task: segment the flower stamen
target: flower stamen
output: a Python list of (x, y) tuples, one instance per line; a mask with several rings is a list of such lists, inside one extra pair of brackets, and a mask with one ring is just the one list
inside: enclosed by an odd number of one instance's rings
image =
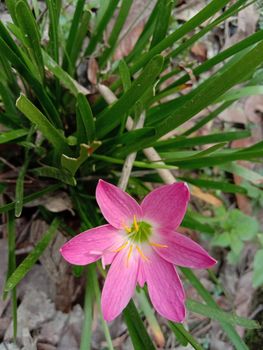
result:
[(127, 234), (128, 232), (128, 234), (132, 232), (132, 229), (127, 226), (123, 223), (122, 225), (124, 229), (126, 232)]
[(136, 219), (136, 217), (134, 214), (133, 222), (136, 233), (138, 233), (139, 229), (139, 226)]
[(145, 256), (143, 252), (139, 247), (140, 246), (136, 246), (136, 248), (141, 257), (144, 261), (149, 261), (149, 259)]
[(164, 248), (168, 248), (168, 246), (163, 244), (156, 243), (152, 242), (149, 242), (150, 245), (155, 247)]
[(127, 266), (128, 268), (128, 264), (132, 253), (133, 245), (130, 245), (127, 257)]
[(118, 252), (122, 250), (127, 246), (128, 242), (127, 240), (125, 243), (115, 250), (112, 251), (114, 252)]

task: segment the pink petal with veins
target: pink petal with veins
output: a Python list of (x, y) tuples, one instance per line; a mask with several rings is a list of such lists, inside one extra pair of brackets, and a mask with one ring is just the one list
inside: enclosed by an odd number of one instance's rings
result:
[(190, 196), (188, 186), (184, 183), (174, 183), (176, 184), (166, 185), (158, 188), (149, 193), (144, 199), (141, 205), (143, 213), (143, 217), (145, 221), (149, 220), (149, 221), (154, 223), (157, 227), (174, 229), (178, 228), (182, 221), (185, 214)]
[(123, 191), (117, 187), (100, 179), (96, 189), (96, 199), (103, 215), (108, 222), (113, 226), (120, 229), (125, 225), (130, 226), (133, 220), (135, 214), (138, 222), (142, 216), (142, 211), (139, 205), (133, 198)]

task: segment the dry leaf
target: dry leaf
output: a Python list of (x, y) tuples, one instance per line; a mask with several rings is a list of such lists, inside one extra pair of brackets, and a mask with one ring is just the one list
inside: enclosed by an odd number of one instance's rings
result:
[(97, 84), (97, 76), (99, 68), (98, 64), (95, 58), (94, 57), (90, 57), (90, 59), (88, 61), (87, 77), (90, 82), (95, 85)]
[(62, 191), (58, 191), (53, 194), (50, 194), (42, 197), (30, 202), (30, 203), (25, 204), (26, 207), (33, 207), (41, 205), (43, 206), (50, 211), (55, 213), (60, 212), (67, 210), (71, 212), (72, 215), (74, 215), (73, 206), (72, 202), (69, 196), (66, 192)]
[(204, 62), (207, 58), (207, 47), (205, 43), (203, 42), (199, 42), (192, 46), (191, 51), (192, 55), (200, 62)]
[(213, 195), (212, 194), (203, 192), (200, 188), (192, 185), (191, 188), (191, 195), (206, 202), (207, 203), (211, 204), (214, 206), (218, 207), (222, 205), (222, 201), (218, 199), (218, 198)]

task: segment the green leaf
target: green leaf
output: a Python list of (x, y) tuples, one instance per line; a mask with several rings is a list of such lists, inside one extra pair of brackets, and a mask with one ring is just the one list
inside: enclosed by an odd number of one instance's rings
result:
[(76, 67), (76, 62), (80, 54), (83, 44), (84, 41), (87, 34), (89, 22), (91, 17), (91, 13), (89, 10), (85, 10), (83, 13), (82, 17), (77, 33), (74, 44), (71, 49), (70, 56), (71, 67), (70, 71), (72, 75), (74, 74)]
[(226, 163), (230, 161), (241, 160), (252, 160), (258, 158), (262, 158), (263, 154), (263, 151), (257, 152), (259, 151), (254, 151), (256, 152), (245, 152), (239, 153), (235, 152), (228, 154), (220, 154), (208, 157), (205, 157), (194, 159), (177, 160), (176, 158), (174, 159), (171, 157), (165, 157), (170, 160), (168, 161), (173, 163), (178, 167), (187, 169), (204, 168), (210, 166), (218, 165), (224, 163)]
[[(210, 59), (209, 59), (197, 67), (193, 69), (193, 73), (196, 77), (203, 73), (207, 71), (216, 65), (222, 62), (228, 58), (254, 44), (262, 40), (263, 38), (263, 29), (257, 32), (228, 48)], [(164, 91), (170, 90), (177, 86), (179, 86), (189, 81), (190, 75), (186, 74), (177, 80), (166, 89)], [(163, 82), (165, 77), (159, 81)], [(171, 77), (167, 74), (167, 78)]]
[(140, 350), (144, 349), (151, 350), (155, 350), (155, 346), (153, 344), (139, 315), (133, 300), (131, 300), (124, 310), (123, 313), (125, 322), (126, 322), (129, 332), (135, 350)]
[(219, 142), (227, 142), (240, 139), (249, 137), (251, 135), (250, 131), (242, 131), (228, 132), (211, 134), (202, 136), (192, 137), (193, 138), (180, 137), (172, 138), (168, 140), (156, 142), (154, 145), (155, 148), (162, 151), (177, 148), (195, 147), (197, 146), (211, 144)]
[[(173, 170), (177, 168), (171, 165), (156, 163), (150, 163), (139, 161), (134, 161), (133, 164), (136, 167), (144, 168), (149, 169), (168, 169)], [(115, 158), (111, 157), (97, 154), (93, 154), (92, 157), (96, 159), (115, 164), (119, 164), (123, 165), (125, 161), (125, 159), (124, 159)]]
[(68, 71), (69, 65), (73, 65), (72, 64), (69, 60), (72, 50), (74, 46), (72, 43), (75, 43), (77, 36), (79, 25), (81, 22), (83, 14), (84, 4), (85, 6), (85, 0), (78, 0), (76, 5), (75, 10), (71, 24), (71, 25), (67, 39), (66, 44), (65, 52), (63, 60), (62, 68), (66, 71)]
[(91, 143), (94, 141), (95, 137), (95, 125), (93, 115), (88, 101), (86, 97), (82, 94), (78, 94), (77, 99), (77, 111), (78, 109), (77, 118), (77, 131), (78, 139), (79, 143)]
[(59, 218), (55, 218), (50, 225), (47, 231), (36, 245), (35, 247), (10, 276), (7, 281), (5, 287), (5, 291), (11, 291), (24, 277), (31, 269), (39, 258), (43, 253), (53, 239), (56, 232), (60, 223)]
[(97, 137), (100, 139), (107, 133), (117, 126), (121, 121), (121, 119), (125, 113), (127, 113), (142, 96), (149, 87), (153, 86), (156, 79), (160, 73), (162, 68), (163, 60), (162, 56), (157, 55), (147, 65), (139, 77), (132, 83), (131, 88), (120, 97), (119, 100), (105, 110), (98, 118), (96, 124)]
[(146, 317), (147, 320), (152, 333), (157, 344), (164, 343), (165, 341), (163, 333), (157, 319), (155, 315), (155, 313), (147, 297), (146, 293), (144, 289), (140, 289), (136, 294), (137, 298), (138, 298), (140, 307)]
[(189, 213), (186, 213), (186, 214), (181, 225), (184, 227), (191, 228), (189, 229), (197, 230), (200, 232), (210, 234), (214, 234), (214, 229), (208, 224), (200, 222), (197, 218), (193, 218)]
[(237, 0), (233, 5), (228, 8), (225, 9), (222, 14), (213, 21), (211, 21), (205, 25), (202, 29), (197, 32), (185, 41), (175, 49), (169, 53), (166, 57), (168, 59), (172, 57), (176, 57), (185, 50), (190, 47), (207, 33), (217, 26), (228, 18), (236, 14), (240, 10), (242, 5), (248, 1), (246, 0)]
[(92, 333), (93, 308), (94, 294), (93, 288), (91, 288), (93, 282), (92, 271), (93, 267), (94, 266), (88, 265), (86, 269), (87, 269), (86, 274), (85, 294), (84, 303), (84, 320), (82, 328), (80, 347), (80, 350), (86, 350), (91, 349)]
[[(20, 50), (0, 20), (0, 50), (6, 59), (11, 62), (11, 63), (21, 76), (28, 82), (30, 86), (34, 91), (39, 101), (43, 108), (46, 112), (51, 122), (58, 127), (62, 127), (62, 124), (58, 113), (52, 102), (46, 92), (44, 88), (39, 81), (34, 73), (34, 69), (29, 68), (28, 62), (29, 60), (25, 61), (26, 55), (22, 55)], [(31, 64), (32, 68), (34, 66)]]
[(85, 52), (86, 57), (87, 56), (91, 55), (96, 48), (96, 47), (98, 43), (102, 38), (103, 37), (103, 33), (108, 23), (112, 17), (115, 10), (118, 4), (119, 0), (112, 0), (108, 3), (108, 8), (107, 6), (106, 10), (98, 24), (91, 38), (88, 46)]
[[(16, 234), (15, 221), (14, 214), (15, 213), (11, 212), (7, 214), (7, 223), (8, 245), (8, 263), (7, 274), (8, 280), (11, 275), (12, 275), (16, 268), (16, 258), (15, 254), (16, 242)], [(14, 341), (16, 341), (17, 329), (17, 307), (16, 288), (14, 288), (12, 292), (12, 307), (13, 335)], [(5, 297), (6, 296), (6, 292), (5, 291), (4, 296)]]
[[(12, 95), (12, 93), (9, 87), (5, 84), (0, 81), (0, 94), (2, 98), (2, 101), (4, 105), (6, 113), (10, 116), (9, 117), (12, 121), (14, 123), (17, 125), (20, 125), (21, 123), (21, 119), (18, 115), (17, 109), (15, 107), (15, 101)], [(2, 68), (0, 64), (0, 72)], [(0, 78), (1, 80), (1, 76)]]
[(118, 13), (118, 16), (115, 22), (109, 38), (107, 41), (107, 47), (101, 55), (99, 59), (99, 65), (103, 67), (107, 60), (113, 52), (114, 49), (117, 43), (118, 38), (122, 28), (123, 28), (125, 22), (129, 13), (133, 0), (122, 0), (122, 3)]
[[(58, 189), (61, 185), (60, 184), (56, 184), (47, 187), (37, 192), (36, 192), (24, 197), (23, 200), (23, 204), (29, 203), (30, 202), (40, 197), (41, 197), (50, 192), (53, 192)], [(11, 202), (0, 207), (0, 213), (4, 213), (14, 209), (15, 207), (15, 201), (13, 202)]]
[(212, 239), (211, 243), (213, 246), (228, 247), (231, 245), (231, 238), (229, 233), (227, 232), (225, 233), (219, 234), (217, 235)]
[(216, 103), (223, 101), (228, 101), (237, 100), (241, 98), (255, 95), (259, 95), (263, 94), (263, 86), (248, 86), (241, 88), (232, 90), (224, 94), (218, 99), (217, 99)]
[(40, 76), (40, 80), (44, 80), (44, 67), (41, 49), (40, 42), (40, 35), (35, 19), (27, 2), (23, 0), (19, 0), (21, 1), (17, 1), (15, 8), (16, 12), (16, 18), (20, 29), (24, 38), (24, 42), (26, 43), (29, 50), (30, 56), (35, 63), (38, 70)]
[(260, 328), (259, 324), (256, 321), (247, 319), (236, 315), (232, 313), (226, 312), (210, 306), (191, 300), (188, 299), (186, 302), (187, 309), (192, 312), (197, 313), (215, 320), (223, 322), (228, 323), (234, 326), (238, 325), (248, 329), (251, 329)]
[(174, 323), (170, 321), (168, 321), (168, 324), (171, 329), (175, 334), (178, 337), (179, 334), (179, 340), (183, 341), (183, 343), (182, 345), (190, 343), (194, 349), (199, 350), (203, 350), (202, 346), (198, 344), (196, 340), (194, 338), (185, 328), (182, 324)]
[(224, 224), (224, 227), (232, 227), (234, 231), (235, 231), (239, 238), (245, 241), (250, 240), (258, 233), (259, 229), (259, 225), (257, 220), (245, 214), (241, 211), (237, 209), (234, 209), (229, 212), (227, 219)]
[(32, 123), (36, 124), (37, 127), (49, 141), (59, 153), (66, 153), (70, 155), (71, 151), (67, 144), (66, 140), (64, 137), (49, 121), (32, 103), (25, 95), (21, 94), (16, 103), (17, 107)]
[(52, 56), (57, 63), (59, 62), (59, 36), (58, 32), (59, 24), (59, 15), (60, 9), (58, 5), (58, 1), (56, 0), (48, 0), (46, 1), (49, 15), (49, 30), (50, 42), (52, 54)]
[(154, 30), (151, 43), (151, 47), (149, 48), (153, 48), (155, 46), (165, 38), (168, 29), (171, 13), (172, 7), (173, 9), (174, 1), (172, 0), (161, 0), (160, 2), (159, 0), (158, 15), (156, 21)]
[(59, 81), (60, 81), (61, 85), (68, 89), (76, 98), (79, 93), (88, 93), (89, 91), (83, 87), (66, 72), (61, 68), (59, 64), (57, 64), (44, 50), (42, 51), (43, 55), (45, 64), (50, 72), (52, 72)]
[(16, 14), (15, 8), (16, 2), (18, 0), (6, 0), (5, 2), (9, 12), (11, 16), (13, 21), (16, 24), (17, 23)]
[(16, 140), (28, 134), (28, 130), (24, 129), (15, 129), (17, 130), (12, 130), (2, 133), (1, 132), (0, 139), (0, 144), (8, 143), (8, 142)]
[(76, 185), (76, 179), (65, 169), (61, 169), (49, 166), (42, 166), (44, 167), (36, 168), (31, 170), (33, 173), (34, 174), (41, 177), (48, 177), (56, 179), (61, 181), (69, 185), (74, 186)]
[[(190, 269), (184, 268), (180, 268), (183, 273), (205, 302), (211, 307), (216, 308), (220, 310), (220, 309), (217, 304), (212, 297), (199, 280)], [(238, 334), (233, 326), (224, 322), (220, 321), (221, 326), (234, 346), (239, 350), (249, 350), (245, 343), (243, 341)]]
[(238, 59), (235, 57), (230, 61), (215, 74), (202, 83), (194, 90), (187, 95), (185, 102), (175, 109), (173, 113), (163, 121), (156, 124), (155, 126), (158, 131), (156, 138), (157, 139), (163, 135), (174, 129), (188, 120), (217, 99), (220, 96), (236, 84), (245, 79), (243, 78), (253, 73), (257, 67), (262, 63), (263, 41), (254, 47), (248, 52), (244, 54)]
[(257, 251), (255, 257), (254, 256), (253, 269), (253, 278), (252, 276), (253, 286), (255, 288), (257, 288), (263, 284), (263, 274), (262, 270), (263, 262), (263, 249), (261, 249)]
[(137, 60), (134, 64), (131, 69), (131, 75), (135, 72), (148, 62), (155, 55), (160, 53), (167, 48), (173, 45), (177, 41), (183, 37), (183, 36), (197, 27), (213, 15), (227, 4), (230, 0), (213, 0), (204, 8), (196, 15), (186, 22), (174, 32), (165, 38), (157, 45), (152, 48), (149, 52), (145, 54)]
[(220, 168), (227, 172), (233, 173), (247, 180), (253, 182), (251, 183), (257, 184), (261, 183), (263, 181), (263, 177), (262, 175), (257, 173), (254, 171), (240, 165), (238, 164), (232, 163), (227, 165), (220, 165)]
[[(128, 63), (135, 61), (148, 46), (148, 44), (151, 39), (152, 35), (154, 31), (156, 20), (158, 13), (159, 3), (163, 0), (158, 0), (151, 13), (144, 27), (142, 32), (133, 49), (124, 60)], [(143, 11), (145, 11), (149, 5), (149, 1), (148, 3), (146, 3), (144, 8)], [(120, 81), (118, 81), (116, 86), (119, 86)], [(114, 83), (113, 86), (115, 85)]]
[(122, 58), (119, 63), (119, 73), (122, 81), (123, 87), (124, 92), (128, 91), (130, 89), (131, 85), (131, 79), (129, 69), (127, 64)]
[(61, 158), (61, 163), (62, 167), (66, 169), (70, 172), (72, 176), (74, 176), (78, 169), (92, 154), (101, 144), (101, 142), (99, 141), (95, 141), (89, 145), (83, 144), (80, 145), (80, 154), (78, 158), (67, 157), (64, 153)]

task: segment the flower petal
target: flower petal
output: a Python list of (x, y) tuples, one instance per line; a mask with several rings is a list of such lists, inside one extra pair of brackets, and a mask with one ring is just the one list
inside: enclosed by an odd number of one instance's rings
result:
[(133, 198), (123, 191), (117, 187), (100, 179), (96, 189), (96, 199), (103, 215), (108, 222), (113, 226), (117, 228), (123, 228), (123, 225), (130, 226), (133, 220), (135, 214), (138, 221), (142, 215), (142, 211), (139, 205)]
[(175, 322), (182, 322), (185, 318), (185, 306), (184, 304), (185, 296), (182, 284), (178, 275), (173, 265), (169, 263), (160, 257), (157, 253), (153, 252), (150, 258), (150, 262), (144, 263), (144, 270), (148, 287), (149, 295), (153, 305), (159, 314), (168, 319)]
[(140, 260), (139, 265), (138, 274), (137, 281), (140, 287), (143, 287), (146, 281), (146, 277), (143, 269), (143, 262), (141, 261)]
[(106, 321), (111, 321), (118, 316), (127, 305), (129, 301), (133, 295), (136, 285), (137, 278), (138, 272), (139, 261), (138, 256), (134, 250), (128, 262), (128, 248), (125, 248), (118, 253), (115, 257), (110, 268), (108, 273), (106, 279), (102, 292), (102, 299), (101, 303), (103, 316)]
[(199, 269), (212, 267), (217, 261), (210, 256), (202, 247), (191, 239), (179, 233), (169, 231), (165, 230), (160, 230), (160, 237), (158, 243), (168, 247), (161, 247), (153, 246), (154, 250), (164, 259), (173, 264), (186, 267)]
[(107, 225), (100, 226), (86, 231), (79, 234), (63, 245), (60, 249), (60, 251), (65, 260), (72, 264), (79, 265), (85, 265), (93, 262), (99, 259), (102, 255), (104, 250), (110, 248), (116, 241), (120, 239), (118, 234), (118, 230), (111, 225), (107, 224)]
[(144, 199), (141, 205), (143, 213), (143, 216), (145, 220), (149, 219), (152, 223), (157, 225), (157, 227), (163, 227), (167, 228), (174, 229), (178, 228), (185, 214), (190, 196), (188, 186), (184, 183), (174, 183), (176, 184), (166, 185), (158, 188), (148, 194)]

